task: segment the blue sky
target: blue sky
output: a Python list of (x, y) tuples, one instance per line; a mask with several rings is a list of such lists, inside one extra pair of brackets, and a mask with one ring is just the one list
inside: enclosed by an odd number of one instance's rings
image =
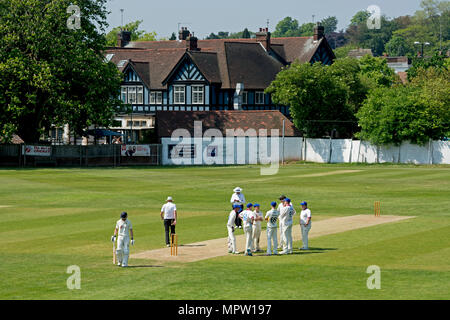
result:
[(246, 27), (253, 32), (266, 25), (267, 18), (269, 19), (271, 32), (275, 27), (276, 23), (285, 17), (290, 16), (296, 19), (301, 23), (312, 21), (314, 15), (316, 21), (328, 16), (336, 16), (339, 21), (339, 29), (346, 28), (351, 18), (357, 11), (366, 9), (370, 5), (378, 5), (383, 13), (390, 17), (395, 17), (408, 14), (412, 15), (415, 11), (420, 9), (420, 0), (277, 0), (192, 0), (109, 0), (107, 7), (111, 12), (108, 18), (110, 28), (121, 25), (121, 15), (120, 8), (124, 9), (124, 23), (139, 20), (144, 20), (140, 28), (149, 31), (155, 31), (159, 37), (168, 37), (173, 32), (177, 30), (178, 23), (188, 27), (198, 38), (204, 38), (212, 32), (225, 31), (236, 32), (242, 30)]

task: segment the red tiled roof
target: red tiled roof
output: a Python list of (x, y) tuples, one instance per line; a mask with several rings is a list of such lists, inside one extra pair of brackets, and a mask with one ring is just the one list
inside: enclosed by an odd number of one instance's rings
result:
[[(171, 137), (174, 130), (179, 129), (185, 129), (189, 131), (192, 137), (194, 136), (194, 121), (202, 121), (203, 134), (207, 129), (219, 129), (225, 137), (227, 134), (226, 129), (241, 129), (245, 131), (253, 128), (258, 136), (260, 129), (267, 129), (267, 136), (271, 136), (271, 129), (279, 129), (279, 136), (282, 136), (283, 120), (285, 120), (285, 137), (300, 136), (300, 132), (297, 130), (292, 122), (278, 110), (263, 111), (235, 110), (229, 111), (158, 111), (156, 114), (156, 127), (157, 133), (160, 138), (165, 137)], [(238, 132), (238, 136), (244, 136)], [(249, 132), (253, 136), (252, 131)]]

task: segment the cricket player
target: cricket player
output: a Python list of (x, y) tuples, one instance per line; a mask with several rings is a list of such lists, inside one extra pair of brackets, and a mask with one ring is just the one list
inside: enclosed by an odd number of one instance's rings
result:
[(293, 217), (296, 213), (294, 208), (291, 205), (291, 200), (287, 197), (284, 201), (284, 205), (281, 210), (280, 215), (280, 220), (283, 224), (282, 232), (282, 236), (284, 240), (283, 250), (280, 254), (292, 254), (292, 233)]
[[(279, 249), (283, 248), (284, 244), (282, 232), (282, 223), (281, 218), (279, 222), (279, 226), (280, 232), (279, 230), (280, 237), (280, 241), (278, 242), (279, 246)], [(279, 197), (280, 203), (277, 208), (278, 212), (281, 212), (281, 210), (284, 205), (284, 201), (286, 198), (286, 196), (284, 195), (282, 195)]]
[(160, 214), (161, 218), (164, 222), (165, 232), (165, 238), (166, 246), (170, 248), (170, 244), (169, 229), (170, 227), (170, 235), (175, 234), (175, 230), (177, 215), (177, 210), (176, 206), (173, 202), (173, 198), (169, 196), (166, 201), (166, 203), (162, 206)]
[(260, 205), (258, 204), (254, 204), (254, 209), (255, 221), (253, 225), (252, 232), (253, 239), (252, 242), (252, 251), (255, 252), (261, 252), (260, 245), (261, 226), (261, 222), (262, 222), (264, 218), (263, 213), (260, 209)]
[(244, 232), (246, 236), (246, 244), (245, 255), (250, 256), (252, 256), (252, 236), (253, 224), (255, 220), (255, 216), (253, 211), (252, 208), (253, 207), (252, 203), (248, 203), (247, 205), (247, 209), (243, 211), (239, 214), (239, 218), (243, 221), (244, 227)]
[(240, 206), (236, 204), (234, 205), (233, 206), (233, 210), (230, 212), (227, 224), (228, 234), (228, 253), (236, 254), (240, 254), (239, 253), (236, 248), (236, 240), (234, 232), (235, 230), (235, 226), (236, 216), (238, 216), (238, 212), (240, 211)]
[(267, 211), (265, 218), (267, 222), (267, 253), (266, 255), (270, 256), (272, 253), (272, 241), (273, 243), (273, 254), (276, 255), (278, 254), (277, 249), (277, 221), (279, 216), (279, 212), (276, 208), (277, 204), (275, 201), (271, 203), (271, 210)]
[(118, 260), (117, 266), (127, 267), (128, 265), (129, 250), (130, 236), (131, 234), (131, 244), (134, 245), (134, 237), (133, 233), (132, 224), (127, 218), (127, 213), (123, 211), (120, 216), (121, 219), (117, 221), (113, 236), (111, 238), (112, 242), (116, 241), (117, 236), (117, 248), (116, 253)]
[(309, 250), (308, 243), (308, 234), (311, 228), (311, 212), (309, 208), (307, 206), (307, 202), (303, 201), (305, 202), (301, 202), (302, 210), (300, 214), (300, 223), (302, 238), (303, 247), (300, 248), (300, 250)]
[[(232, 205), (232, 206), (236, 204), (240, 206), (240, 210), (238, 213), (242, 212), (244, 208), (244, 206), (246, 202), (245, 197), (242, 193), (242, 189), (240, 187), (236, 187), (233, 191), (234, 192), (232, 196), (231, 197), (230, 201)], [(237, 215), (235, 223), (238, 228), (242, 228), (241, 221), (241, 219)]]

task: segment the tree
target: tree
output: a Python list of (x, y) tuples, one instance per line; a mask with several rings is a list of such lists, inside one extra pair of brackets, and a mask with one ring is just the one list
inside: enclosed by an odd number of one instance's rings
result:
[(147, 32), (143, 30), (138, 30), (143, 21), (139, 20), (137, 21), (131, 22), (127, 24), (123, 27), (115, 27), (108, 33), (106, 35), (107, 46), (113, 47), (117, 45), (117, 36), (119, 32), (123, 29), (131, 32), (131, 41), (155, 41), (157, 36), (156, 32), (151, 32), (147, 33)]
[(340, 121), (355, 120), (352, 112), (348, 107), (347, 101), (348, 97), (348, 87), (337, 77), (332, 75), (331, 67), (325, 67), (320, 63), (316, 63), (312, 65), (308, 63), (300, 64), (296, 62), (289, 67), (280, 72), (276, 78), (266, 90), (267, 93), (271, 94), (274, 102), (278, 104), (290, 106), (290, 112), (296, 127), (309, 137), (321, 137), (330, 133), (334, 129), (344, 133), (347, 129)]
[(388, 87), (392, 86), (396, 81), (397, 83), (397, 78), (394, 70), (390, 68), (387, 64), (387, 60), (383, 58), (373, 57), (369, 55), (366, 55), (359, 60), (360, 70), (361, 68), (360, 74), (368, 80), (368, 82), (372, 88), (379, 87)]
[(172, 32), (171, 36), (170, 36), (169, 40), (176, 40), (177, 38), (175, 32)]
[(298, 36), (306, 37), (315, 35), (314, 34), (315, 23), (305, 23), (301, 25), (298, 30)]
[(410, 141), (417, 144), (424, 144), (430, 139), (440, 139), (449, 134), (450, 114), (450, 76), (448, 70), (439, 70), (435, 68), (421, 69), (418, 77), (414, 78), (409, 84), (390, 87), (381, 87), (371, 90), (367, 99), (357, 114), (361, 131), (358, 135), (359, 138), (367, 140), (377, 145), (386, 144), (399, 144), (404, 141)]
[(362, 24), (366, 24), (370, 16), (370, 13), (366, 10), (361, 10), (363, 11), (359, 11), (352, 17), (351, 21), (351, 25), (353, 26), (357, 26)]
[(407, 42), (404, 37), (398, 36), (399, 35), (394, 35), (388, 43), (387, 43), (385, 47), (386, 51), (389, 56), (403, 56), (410, 55), (413, 51), (414, 53), (414, 48), (412, 44)]
[(325, 34), (329, 34), (336, 31), (337, 30), (338, 20), (335, 16), (329, 16), (331, 17), (324, 18), (321, 22), (322, 26), (324, 26), (325, 32)]
[(210, 35), (205, 38), (208, 39), (219, 39), (219, 36), (215, 35), (217, 34), (211, 33)]
[(245, 28), (242, 33), (242, 38), (251, 38), (251, 35), (248, 29), (246, 28)]
[(0, 130), (9, 135), (13, 130), (26, 142), (37, 142), (43, 132), (48, 132), (51, 126), (68, 124), (78, 135), (82, 135), (84, 129), (91, 125), (109, 126), (117, 106), (121, 105), (118, 95), (120, 88), (121, 76), (114, 64), (104, 62), (104, 53), (106, 42), (103, 34), (106, 24), (107, 11), (105, 7), (106, 0), (80, 0), (76, 2), (81, 10), (81, 28), (73, 30), (67, 27), (67, 20), (70, 15), (65, 12), (73, 0), (0, 0), (0, 74)]
[(434, 68), (440, 70), (448, 69), (446, 65), (446, 56), (435, 53), (433, 56), (424, 58), (420, 57), (414, 57), (412, 60), (412, 66), (407, 70), (408, 76), (408, 80), (411, 80), (416, 77), (419, 76), (422, 71), (430, 68)]
[(279, 21), (273, 33), (273, 37), (292, 37), (299, 36), (299, 25), (298, 20), (292, 18), (288, 16), (283, 19), (283, 20)]

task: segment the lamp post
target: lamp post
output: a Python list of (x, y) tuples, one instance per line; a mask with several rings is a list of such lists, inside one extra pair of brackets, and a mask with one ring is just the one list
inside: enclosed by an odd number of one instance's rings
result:
[(416, 41), (415, 43), (414, 41), (414, 45), (421, 45), (421, 57), (424, 58), (424, 46), (428, 46), (431, 44), (428, 42), (420, 42)]

